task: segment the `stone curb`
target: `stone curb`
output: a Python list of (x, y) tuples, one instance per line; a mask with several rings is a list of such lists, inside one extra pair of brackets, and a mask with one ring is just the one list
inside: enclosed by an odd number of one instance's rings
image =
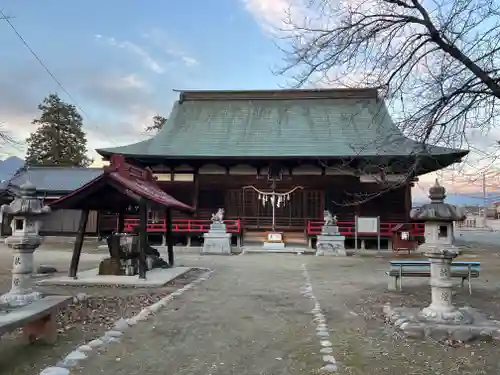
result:
[(92, 352), (94, 349), (120, 341), (121, 337), (126, 330), (141, 321), (147, 320), (150, 316), (159, 311), (168, 304), (168, 302), (183, 294), (186, 291), (206, 280), (211, 276), (213, 270), (200, 268), (206, 272), (195, 280), (165, 297), (153, 304), (142, 309), (138, 314), (131, 318), (127, 319), (121, 318), (116, 321), (113, 328), (105, 332), (104, 335), (85, 344), (77, 347), (54, 366), (47, 367), (41, 371), (39, 375), (70, 375), (70, 369), (76, 367), (82, 361), (88, 357), (88, 353)]

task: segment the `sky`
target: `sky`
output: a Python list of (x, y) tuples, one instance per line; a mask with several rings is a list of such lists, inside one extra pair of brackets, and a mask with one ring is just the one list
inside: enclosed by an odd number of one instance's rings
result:
[(260, 22), (276, 0), (217, 0), (149, 1), (145, 3), (137, 1), (91, 1), (69, 3), (58, 0), (40, 2), (4, 0), (2, 9), (5, 14), (16, 17), (10, 20), (24, 39), (69, 93), (70, 99), (35, 58), (5, 21), (0, 22), (1, 61), (0, 86), (3, 95), (0, 101), (0, 121), (3, 127), (20, 139), (25, 139), (35, 128), (30, 122), (37, 114), (37, 104), (49, 93), (58, 92), (62, 99), (76, 105), (83, 115), (90, 148), (127, 144), (145, 136), (143, 130), (154, 114), (169, 115), (173, 101), (177, 96), (173, 89), (259, 89), (275, 88), (284, 84), (286, 79), (273, 74), (273, 67), (280, 63), (280, 53)]
[[(121, 0), (67, 2), (59, 0), (34, 1), (4, 0), (0, 5), (18, 32), (53, 74), (55, 79), (48, 74), (5, 20), (0, 22), (0, 59), (2, 68), (0, 72), (0, 125), (21, 142), (36, 128), (30, 123), (38, 114), (37, 106), (48, 93), (57, 92), (63, 100), (75, 104), (84, 118), (84, 129), (87, 133), (89, 152), (98, 162), (98, 156), (93, 150), (97, 148), (129, 144), (148, 137), (144, 130), (156, 113), (167, 117), (177, 96), (173, 89), (270, 89), (288, 86), (288, 78), (272, 73), (283, 64), (283, 53), (277, 48), (275, 36), (269, 29), (273, 26), (279, 26), (292, 0), (149, 0), (145, 2)], [(3, 148), (3, 156), (14, 154), (22, 157), (26, 148), (22, 144), (12, 148)], [(414, 189), (414, 193), (422, 195), (422, 188)], [(434, 176), (426, 176), (423, 181), (431, 181)], [(56, 80), (60, 82), (67, 92), (61, 89)]]

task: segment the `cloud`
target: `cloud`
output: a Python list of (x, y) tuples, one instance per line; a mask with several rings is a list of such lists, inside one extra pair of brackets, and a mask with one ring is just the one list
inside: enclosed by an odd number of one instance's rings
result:
[(67, 64), (67, 69), (56, 70), (55, 74), (78, 103), (75, 103), (62, 92), (47, 74), (41, 74), (37, 66), (20, 64), (16, 66), (6, 66), (0, 78), (0, 93), (3, 99), (0, 103), (0, 131), (6, 131), (22, 143), (18, 145), (6, 146), (0, 143), (1, 148), (0, 155), (15, 155), (23, 157), (27, 146), (22, 142), (37, 128), (31, 121), (40, 115), (37, 106), (48, 93), (58, 92), (62, 100), (71, 104), (76, 104), (84, 110), (84, 129), (87, 135), (89, 155), (97, 158), (94, 148), (109, 147), (137, 142), (147, 136), (143, 130), (151, 121), (152, 116), (170, 109), (168, 101), (175, 96), (168, 91), (160, 94), (152, 85), (135, 73), (120, 72), (113, 68), (102, 66), (100, 70), (83, 68), (72, 64)]
[(96, 75), (94, 79), (81, 82), (80, 89), (84, 95), (97, 102), (103, 102), (109, 104), (116, 103), (120, 108), (134, 102), (151, 99), (151, 95), (153, 91), (150, 85), (136, 74), (127, 74), (123, 75), (117, 74), (107, 73)]
[(161, 51), (170, 57), (173, 57), (179, 60), (187, 67), (193, 67), (199, 65), (200, 63), (196, 58), (189, 53), (185, 51), (185, 47), (182, 46), (177, 42), (169, 35), (164, 31), (160, 29), (153, 29), (148, 32), (143, 34), (143, 38), (151, 42), (156, 47), (161, 49)]
[(160, 62), (155, 59), (142, 47), (132, 42), (128, 41), (118, 41), (113, 37), (104, 37), (98, 34), (94, 37), (99, 41), (101, 41), (113, 47), (119, 48), (127, 51), (137, 56), (142, 62), (145, 67), (154, 72), (162, 75), (165, 71), (165, 69)]
[(276, 35), (281, 30), (286, 30), (290, 27), (288, 22), (291, 18), (294, 22), (298, 22), (308, 16), (310, 12), (307, 6), (306, 0), (241, 0), (247, 12), (249, 12), (259, 24), (264, 31), (272, 35)]
[(185, 65), (189, 67), (199, 65), (199, 62), (194, 58), (187, 56), (183, 56), (182, 59)]

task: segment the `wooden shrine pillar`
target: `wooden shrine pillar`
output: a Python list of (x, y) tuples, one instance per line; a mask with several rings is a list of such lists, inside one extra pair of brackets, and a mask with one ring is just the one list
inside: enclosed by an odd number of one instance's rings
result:
[(89, 213), (89, 209), (83, 209), (81, 213), (78, 230), (71, 260), (69, 272), (69, 277), (76, 279), (77, 275), (78, 267), (84, 240), (85, 233), (87, 225)]
[(120, 211), (118, 214), (117, 226), (116, 229), (118, 233), (122, 233), (124, 229), (124, 225), (125, 215), (123, 211)]
[(410, 183), (406, 185), (405, 190), (405, 221), (411, 220), (410, 219), (410, 215), (409, 215), (412, 208), (412, 203), (411, 190), (414, 185), (413, 183)]
[(197, 211), (199, 198), (199, 174), (198, 169), (194, 174), (193, 178), (194, 178), (192, 202), (192, 206), (195, 210), (195, 212)]
[(146, 249), (148, 245), (147, 236), (148, 212), (148, 205), (146, 200), (141, 198), (139, 205), (139, 279), (146, 279)]
[(174, 242), (172, 226), (172, 212), (171, 208), (167, 208), (165, 211), (165, 217), (166, 227), (165, 234), (167, 242), (167, 246), (168, 262), (171, 268), (172, 267), (174, 266), (174, 253), (173, 246)]

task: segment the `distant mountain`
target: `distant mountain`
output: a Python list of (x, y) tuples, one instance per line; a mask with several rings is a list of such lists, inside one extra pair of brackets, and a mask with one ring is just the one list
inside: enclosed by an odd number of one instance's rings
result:
[(19, 168), (23, 167), (24, 163), (24, 160), (15, 156), (11, 156), (4, 160), (0, 160), (0, 181), (6, 180), (10, 179)]

